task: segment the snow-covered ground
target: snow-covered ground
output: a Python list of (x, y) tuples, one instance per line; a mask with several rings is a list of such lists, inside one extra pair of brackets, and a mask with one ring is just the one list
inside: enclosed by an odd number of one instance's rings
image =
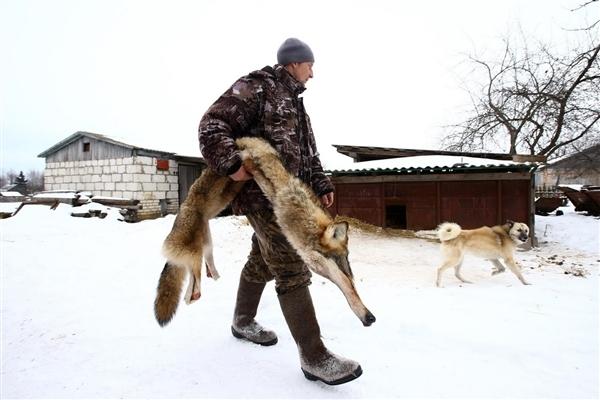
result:
[(73, 207), (62, 204), (54, 211), (43, 205), (27, 205), (14, 217), (1, 221), (1, 398), (436, 398), (599, 398), (599, 219), (575, 213), (567, 207), (563, 216), (535, 217), (540, 247), (516, 253), (530, 286), (524, 286), (509, 272), (491, 277), (490, 263), (472, 258), (466, 260), (462, 273), (475, 284), (465, 285), (456, 280), (450, 270), (444, 277), (444, 288), (434, 287), (435, 272), (440, 260), (437, 244), (427, 240), (355, 231), (350, 232), (350, 259), (360, 294), (378, 321), (365, 329), (350, 310), (338, 288), (315, 275), (311, 288), (325, 343), (334, 352), (360, 361), (365, 374), (355, 381), (335, 388), (306, 380), (300, 371), (296, 348), (281, 313), (272, 282), (268, 285), (260, 305), (258, 319), (279, 334), (279, 344), (265, 348), (232, 338), (230, 326), (239, 274), (248, 252), (251, 230), (243, 218), (225, 217), (211, 222), (221, 280), (202, 280), (203, 298), (189, 307), (182, 303), (173, 323), (160, 329), (153, 316), (155, 288), (164, 260), (160, 254), (161, 243), (173, 224), (174, 216), (133, 224), (116, 221), (121, 216), (113, 209), (105, 219), (69, 217)]

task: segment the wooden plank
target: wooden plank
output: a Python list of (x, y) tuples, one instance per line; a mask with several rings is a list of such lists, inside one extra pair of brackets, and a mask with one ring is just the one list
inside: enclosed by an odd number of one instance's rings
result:
[(358, 146), (333, 145), (339, 153), (346, 155), (352, 158), (357, 162), (395, 158), (400, 158), (429, 155), (442, 156), (468, 157), (511, 161), (520, 162), (546, 162), (547, 156), (536, 155), (520, 154), (513, 155), (505, 153), (464, 152), (457, 151), (437, 150), (411, 149), (392, 148), (380, 147)]
[(109, 198), (97, 197), (92, 197), (90, 201), (104, 205), (116, 207), (125, 206), (135, 206), (139, 204), (140, 200), (126, 199)]

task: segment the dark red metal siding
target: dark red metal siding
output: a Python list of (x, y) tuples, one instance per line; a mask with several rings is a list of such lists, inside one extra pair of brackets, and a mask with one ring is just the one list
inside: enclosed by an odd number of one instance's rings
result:
[(483, 179), (479, 180), (452, 180), (408, 181), (365, 183), (358, 182), (336, 183), (336, 196), (334, 206), (330, 209), (331, 213), (356, 218), (374, 225), (385, 227), (386, 221), (386, 208), (396, 213), (404, 207), (406, 214), (406, 228), (411, 230), (434, 229), (442, 222), (449, 221), (458, 223), (466, 229), (476, 228), (485, 225), (491, 226), (503, 223), (508, 219), (516, 221), (530, 222), (531, 210), (530, 198), (531, 194), (531, 181), (527, 179), (517, 180)]
[(501, 181), (501, 193), (502, 205), (499, 223), (503, 223), (508, 219), (515, 221), (524, 222), (528, 223), (530, 194), (530, 181), (514, 180), (516, 181)]
[(437, 191), (435, 182), (398, 182), (394, 183), (384, 183), (384, 197), (386, 206), (395, 205), (404, 205), (406, 208), (406, 228), (413, 230), (427, 229), (432, 226), (436, 226), (436, 203)]
[(383, 221), (382, 210), (383, 206), (382, 197), (382, 185), (377, 183), (372, 184), (336, 184), (336, 203), (335, 207), (337, 214), (356, 218), (373, 225), (382, 226)]
[(441, 202), (440, 213), (440, 222), (448, 221), (455, 222), (459, 222), (462, 227), (468, 229), (479, 227), (483, 225), (493, 226), (497, 224), (498, 212), (498, 206), (497, 181), (450, 181), (440, 183), (440, 198)]

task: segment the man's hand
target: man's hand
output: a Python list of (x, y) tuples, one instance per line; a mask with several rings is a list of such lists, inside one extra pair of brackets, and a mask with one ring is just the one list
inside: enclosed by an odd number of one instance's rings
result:
[(327, 208), (331, 207), (334, 201), (334, 192), (330, 192), (320, 197), (320, 200), (324, 207), (325, 206)]
[(253, 179), (253, 175), (248, 172), (244, 167), (243, 164), (236, 172), (228, 176), (233, 180), (236, 181), (247, 181)]

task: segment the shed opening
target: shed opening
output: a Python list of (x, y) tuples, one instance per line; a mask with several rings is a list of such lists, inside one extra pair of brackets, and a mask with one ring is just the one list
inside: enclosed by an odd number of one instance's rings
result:
[(407, 229), (406, 209), (406, 205), (387, 205), (385, 208), (385, 225), (387, 228), (402, 229)]

